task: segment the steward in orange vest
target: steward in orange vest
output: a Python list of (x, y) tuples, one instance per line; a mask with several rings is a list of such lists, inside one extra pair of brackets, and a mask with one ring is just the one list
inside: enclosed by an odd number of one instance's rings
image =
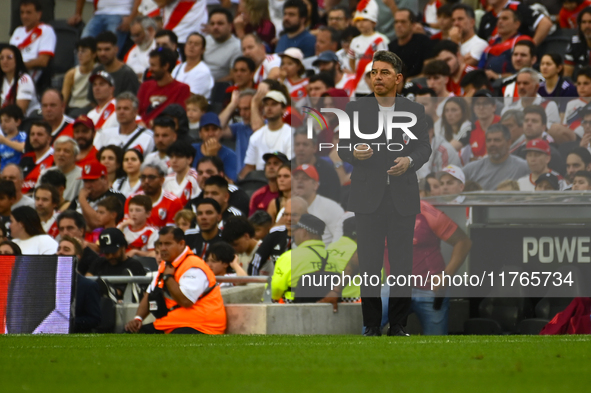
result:
[[(204, 261), (192, 253), (185, 243), (183, 230), (168, 226), (159, 230), (159, 239), (161, 256), (163, 260), (160, 264), (157, 276), (150, 285), (139, 306), (135, 318), (126, 324), (125, 331), (132, 332), (159, 334), (223, 334), (226, 328), (226, 314), (220, 289), (216, 282), (214, 273)], [(156, 318), (155, 323), (143, 325), (143, 321), (151, 312)]]

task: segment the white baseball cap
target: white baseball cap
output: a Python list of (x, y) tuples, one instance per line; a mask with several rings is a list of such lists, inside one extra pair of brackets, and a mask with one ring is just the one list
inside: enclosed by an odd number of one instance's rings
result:
[(299, 61), (302, 62), (304, 58), (303, 52), (298, 48), (292, 47), (290, 47), (283, 52), (278, 55), (282, 57), (286, 56)]
[(440, 180), (443, 175), (448, 174), (465, 184), (465, 175), (462, 169), (459, 167), (455, 165), (449, 165), (447, 166), (437, 173), (437, 179)]
[(276, 90), (271, 90), (264, 96), (263, 101), (266, 99), (271, 99), (277, 102), (282, 103), (287, 106), (287, 100), (283, 93), (280, 92)]

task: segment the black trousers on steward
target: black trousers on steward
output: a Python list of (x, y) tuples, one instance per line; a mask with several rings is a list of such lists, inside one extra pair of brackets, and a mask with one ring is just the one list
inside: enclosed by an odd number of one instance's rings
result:
[[(152, 323), (146, 324), (142, 326), (138, 333), (149, 334), (164, 334), (165, 332), (161, 330), (156, 329)], [(197, 330), (189, 327), (181, 327), (173, 330), (170, 334), (205, 334)]]

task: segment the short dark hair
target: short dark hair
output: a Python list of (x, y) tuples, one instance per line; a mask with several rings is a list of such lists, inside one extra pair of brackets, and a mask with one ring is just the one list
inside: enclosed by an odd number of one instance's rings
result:
[(574, 174), (573, 178), (574, 180), (574, 177), (584, 177), (586, 178), (588, 183), (591, 185), (591, 171), (581, 170), (579, 171), (578, 171)]
[(135, 205), (143, 207), (147, 213), (151, 212), (153, 206), (151, 198), (145, 195), (134, 195), (129, 201), (128, 205), (134, 204)]
[(530, 56), (533, 57), (537, 55), (537, 49), (535, 43), (532, 41), (526, 40), (522, 40), (515, 43), (513, 50), (518, 46), (524, 46), (528, 47), (530, 52)]
[(152, 58), (159, 57), (160, 66), (168, 65), (168, 71), (171, 73), (176, 65), (177, 58), (177, 54), (173, 51), (166, 47), (163, 47), (152, 50), (149, 54), (149, 57)]
[(20, 0), (19, 6), (19, 10), (22, 5), (33, 5), (35, 9), (35, 11), (39, 12), (42, 11), (42, 7), (40, 1), (38, 0)]
[(308, 18), (308, 12), (306, 4), (301, 0), (286, 0), (284, 4), (283, 9), (284, 10), (288, 8), (297, 8), (299, 13), (299, 17), (302, 18)]
[(97, 42), (95, 38), (90, 36), (82, 38), (76, 43), (76, 48), (87, 48), (91, 50), (92, 52), (96, 52)]
[(197, 170), (199, 166), (199, 165), (206, 162), (210, 162), (211, 164), (215, 166), (218, 171), (218, 173), (224, 173), (224, 164), (222, 160), (217, 156), (205, 156), (198, 160), (196, 167)]
[[(124, 206), (118, 198), (114, 196), (110, 196), (103, 199), (97, 203), (97, 207), (98, 206), (104, 207), (107, 211), (112, 213), (116, 213), (116, 221), (118, 222), (122, 220), (124, 215)], [(150, 199), (144, 195), (140, 195), (145, 197)], [(151, 199), (150, 202), (151, 205)], [(130, 203), (131, 205), (131, 200)]]
[(331, 42), (335, 42), (340, 48), (340, 38), (341, 36), (339, 32), (335, 29), (331, 27), (322, 25), (318, 27), (318, 31), (326, 31), (330, 33), (331, 41)]
[(216, 14), (221, 14), (225, 15), (227, 20), (229, 24), (232, 24), (234, 17), (233, 19), (232, 13), (228, 9), (220, 7), (216, 7), (209, 12), (209, 20), (211, 20), (211, 17)]
[(158, 126), (159, 127), (169, 128), (176, 132), (176, 124), (173, 119), (173, 118), (167, 115), (159, 115), (154, 119), (152, 129), (153, 129)]
[(360, 34), (359, 30), (354, 26), (347, 26), (341, 33), (341, 41), (349, 41), (353, 39), (355, 37), (359, 36)]
[(50, 184), (46, 183), (42, 183), (34, 189), (34, 195), (35, 197), (38, 190), (42, 190), (49, 191), (51, 194), (52, 203), (56, 205), (56, 206), (59, 205), (60, 201), (60, 196), (58, 191), (57, 188)]
[(155, 37), (156, 38), (162, 37), (165, 36), (169, 37), (170, 41), (176, 45), (178, 45), (178, 37), (172, 30), (168, 30), (164, 29), (156, 32)]
[(424, 95), (428, 95), (432, 97), (437, 97), (437, 93), (432, 89), (423, 87), (424, 88), (420, 88), (415, 92), (415, 96)]
[(15, 199), (16, 197), (16, 189), (13, 181), (7, 180), (0, 180), (0, 196), (5, 196), (9, 199)]
[[(575, 81), (577, 80), (579, 76), (584, 76), (588, 78), (589, 79), (591, 79), (591, 66), (586, 66), (579, 68), (576, 74), (577, 75)], [(591, 14), (591, 7), (587, 7), (589, 8), (589, 14)]]
[(56, 222), (58, 226), (59, 227), (61, 220), (66, 219), (72, 219), (74, 222), (77, 228), (85, 230), (86, 228), (86, 220), (85, 220), (83, 215), (80, 213), (74, 210), (65, 210), (65, 211), (59, 214), (56, 220)]
[(233, 247), (229, 244), (225, 242), (218, 242), (211, 245), (208, 249), (205, 255), (205, 260), (211, 255), (215, 259), (220, 262), (230, 264), (234, 260), (235, 256), (235, 252)]
[(490, 82), (484, 70), (475, 70), (470, 72), (469, 72), (461, 79), (460, 84), (461, 87), (464, 88), (471, 85), (477, 90), (483, 89), (490, 90), (491, 86)]
[(579, 156), (585, 165), (586, 166), (590, 164), (591, 164), (591, 153), (587, 148), (579, 146), (578, 146), (568, 153), (567, 158), (569, 154), (574, 154), (578, 156)]
[(36, 120), (31, 123), (31, 128), (34, 126), (43, 128), (46, 132), (47, 134), (51, 136), (52, 134), (52, 128), (50, 124), (47, 121), (43, 120)]
[(239, 57), (235, 59), (233, 66), (235, 66), (238, 62), (242, 62), (246, 63), (247, 66), (250, 71), (251, 72), (255, 72), (257, 67), (256, 66), (255, 62), (251, 59), (247, 57), (243, 56), (239, 56)]
[(7, 245), (12, 248), (12, 255), (18, 256), (22, 255), (22, 251), (20, 247), (15, 243), (13, 241), (7, 240), (3, 240), (5, 241), (0, 242), (0, 246)]
[(0, 109), (0, 116), (5, 115), (15, 120), (16, 121), (20, 120), (21, 122), (24, 118), (24, 114), (22, 110), (18, 105), (14, 104), (10, 104)]
[(28, 235), (32, 237), (37, 235), (46, 234), (41, 224), (40, 218), (36, 210), (29, 206), (21, 206), (11, 211), (12, 217), (18, 222), (23, 225), (25, 231)]
[(258, 210), (252, 214), (248, 219), (250, 223), (254, 226), (259, 226), (269, 224), (273, 224), (273, 222), (272, 218), (269, 214), (269, 213), (263, 210)]
[(511, 134), (508, 128), (502, 124), (500, 123), (496, 123), (488, 127), (486, 134), (487, 135), (493, 133), (499, 132), (503, 133), (503, 136), (505, 140), (509, 141), (511, 138)]
[(448, 3), (441, 5), (437, 10), (436, 14), (439, 18), (439, 16), (451, 17), (452, 13), (453, 5)]
[(178, 243), (185, 240), (185, 235), (182, 229), (172, 226), (166, 226), (162, 228), (161, 228), (158, 233), (160, 237), (161, 236), (171, 234), (173, 235), (173, 239)]
[[(580, 11), (580, 12), (577, 17), (577, 24), (580, 37), (581, 36), (582, 35), (581, 30), (581, 25), (582, 17), (586, 14), (591, 14), (591, 7), (587, 7)], [(584, 36), (581, 37), (582, 38), (584, 39)]]
[(407, 8), (397, 8), (399, 9), (395, 12), (404, 12), (402, 11), (408, 12), (410, 21), (413, 25), (416, 21), (417, 23), (417, 17), (415, 13), (411, 10)]
[(214, 207), (214, 208), (218, 214), (221, 214), (222, 212), (220, 204), (214, 199), (210, 198), (204, 198), (200, 200), (199, 200), (195, 206), (196, 211), (197, 210), (199, 206), (203, 205), (208, 204)]
[(450, 76), (451, 72), (449, 66), (446, 61), (440, 60), (434, 60), (427, 63), (423, 68), (423, 74), (428, 77), (429, 76), (435, 76), (439, 75), (446, 76)]
[(500, 15), (500, 12), (504, 12), (506, 11), (512, 13), (514, 21), (517, 21), (522, 22), (522, 18), (520, 14), (517, 11), (510, 8), (505, 8), (500, 11), (499, 12)]
[(56, 188), (62, 187), (66, 188), (67, 180), (64, 174), (61, 171), (53, 170), (51, 171), (47, 171), (42, 175), (40, 180), (40, 184), (48, 184), (53, 186)]
[(227, 242), (231, 244), (236, 240), (247, 234), (252, 238), (253, 238), (255, 234), (255, 230), (253, 225), (249, 222), (247, 218), (239, 216), (233, 216), (224, 221), (224, 227), (222, 231), (222, 239)]
[(327, 11), (327, 16), (332, 12), (336, 11), (340, 11), (344, 13), (345, 17), (347, 20), (351, 18), (351, 13), (347, 7), (339, 5), (333, 7)]
[(432, 53), (434, 57), (438, 56), (442, 51), (447, 51), (455, 55), (459, 52), (460, 48), (458, 44), (450, 40), (440, 40), (434, 47)]
[(327, 88), (334, 88), (335, 86), (334, 78), (327, 72), (320, 72), (320, 73), (310, 76), (309, 80), (309, 84), (319, 81), (323, 83)]
[(104, 31), (100, 33), (95, 37), (95, 39), (97, 44), (102, 43), (109, 43), (115, 46), (117, 46), (117, 38), (116, 34), (110, 31)]
[(168, 148), (167, 153), (169, 157), (177, 156), (178, 157), (189, 158), (193, 159), (196, 155), (196, 149), (192, 145), (187, 143), (183, 141), (177, 140)]
[(209, 185), (214, 185), (220, 188), (221, 189), (228, 190), (228, 186), (229, 184), (227, 180), (223, 177), (218, 175), (215, 175), (210, 177), (205, 181), (204, 186), (205, 187)]
[(474, 9), (470, 5), (462, 3), (457, 3), (459, 4), (454, 4), (452, 8), (452, 14), (457, 10), (464, 10), (466, 14), (466, 16), (472, 19), (475, 19), (475, 13)]
[(545, 125), (547, 124), (547, 116), (545, 110), (541, 106), (537, 105), (531, 105), (529, 106), (524, 108), (523, 111), (524, 116), (528, 114), (536, 114), (540, 116), (542, 124)]

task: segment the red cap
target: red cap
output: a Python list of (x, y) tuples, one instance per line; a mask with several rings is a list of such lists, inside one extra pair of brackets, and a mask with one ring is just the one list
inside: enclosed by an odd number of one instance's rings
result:
[(86, 180), (94, 180), (98, 179), (103, 176), (107, 176), (107, 171), (106, 167), (102, 164), (95, 161), (90, 164), (85, 165), (82, 169), (82, 175), (79, 179)]
[(90, 129), (94, 131), (95, 129), (95, 127), (93, 121), (85, 115), (80, 115), (75, 121), (73, 124), (73, 128), (74, 127), (79, 124), (81, 124)]
[(300, 171), (304, 172), (305, 174), (314, 180), (318, 182), (319, 180), (319, 176), (317, 171), (314, 166), (306, 164), (303, 164), (294, 169), (293, 174), (294, 174)]
[(551, 155), (550, 144), (549, 146), (548, 142), (542, 139), (535, 139), (527, 142), (525, 149), (525, 151), (535, 151), (544, 153), (548, 155)]

